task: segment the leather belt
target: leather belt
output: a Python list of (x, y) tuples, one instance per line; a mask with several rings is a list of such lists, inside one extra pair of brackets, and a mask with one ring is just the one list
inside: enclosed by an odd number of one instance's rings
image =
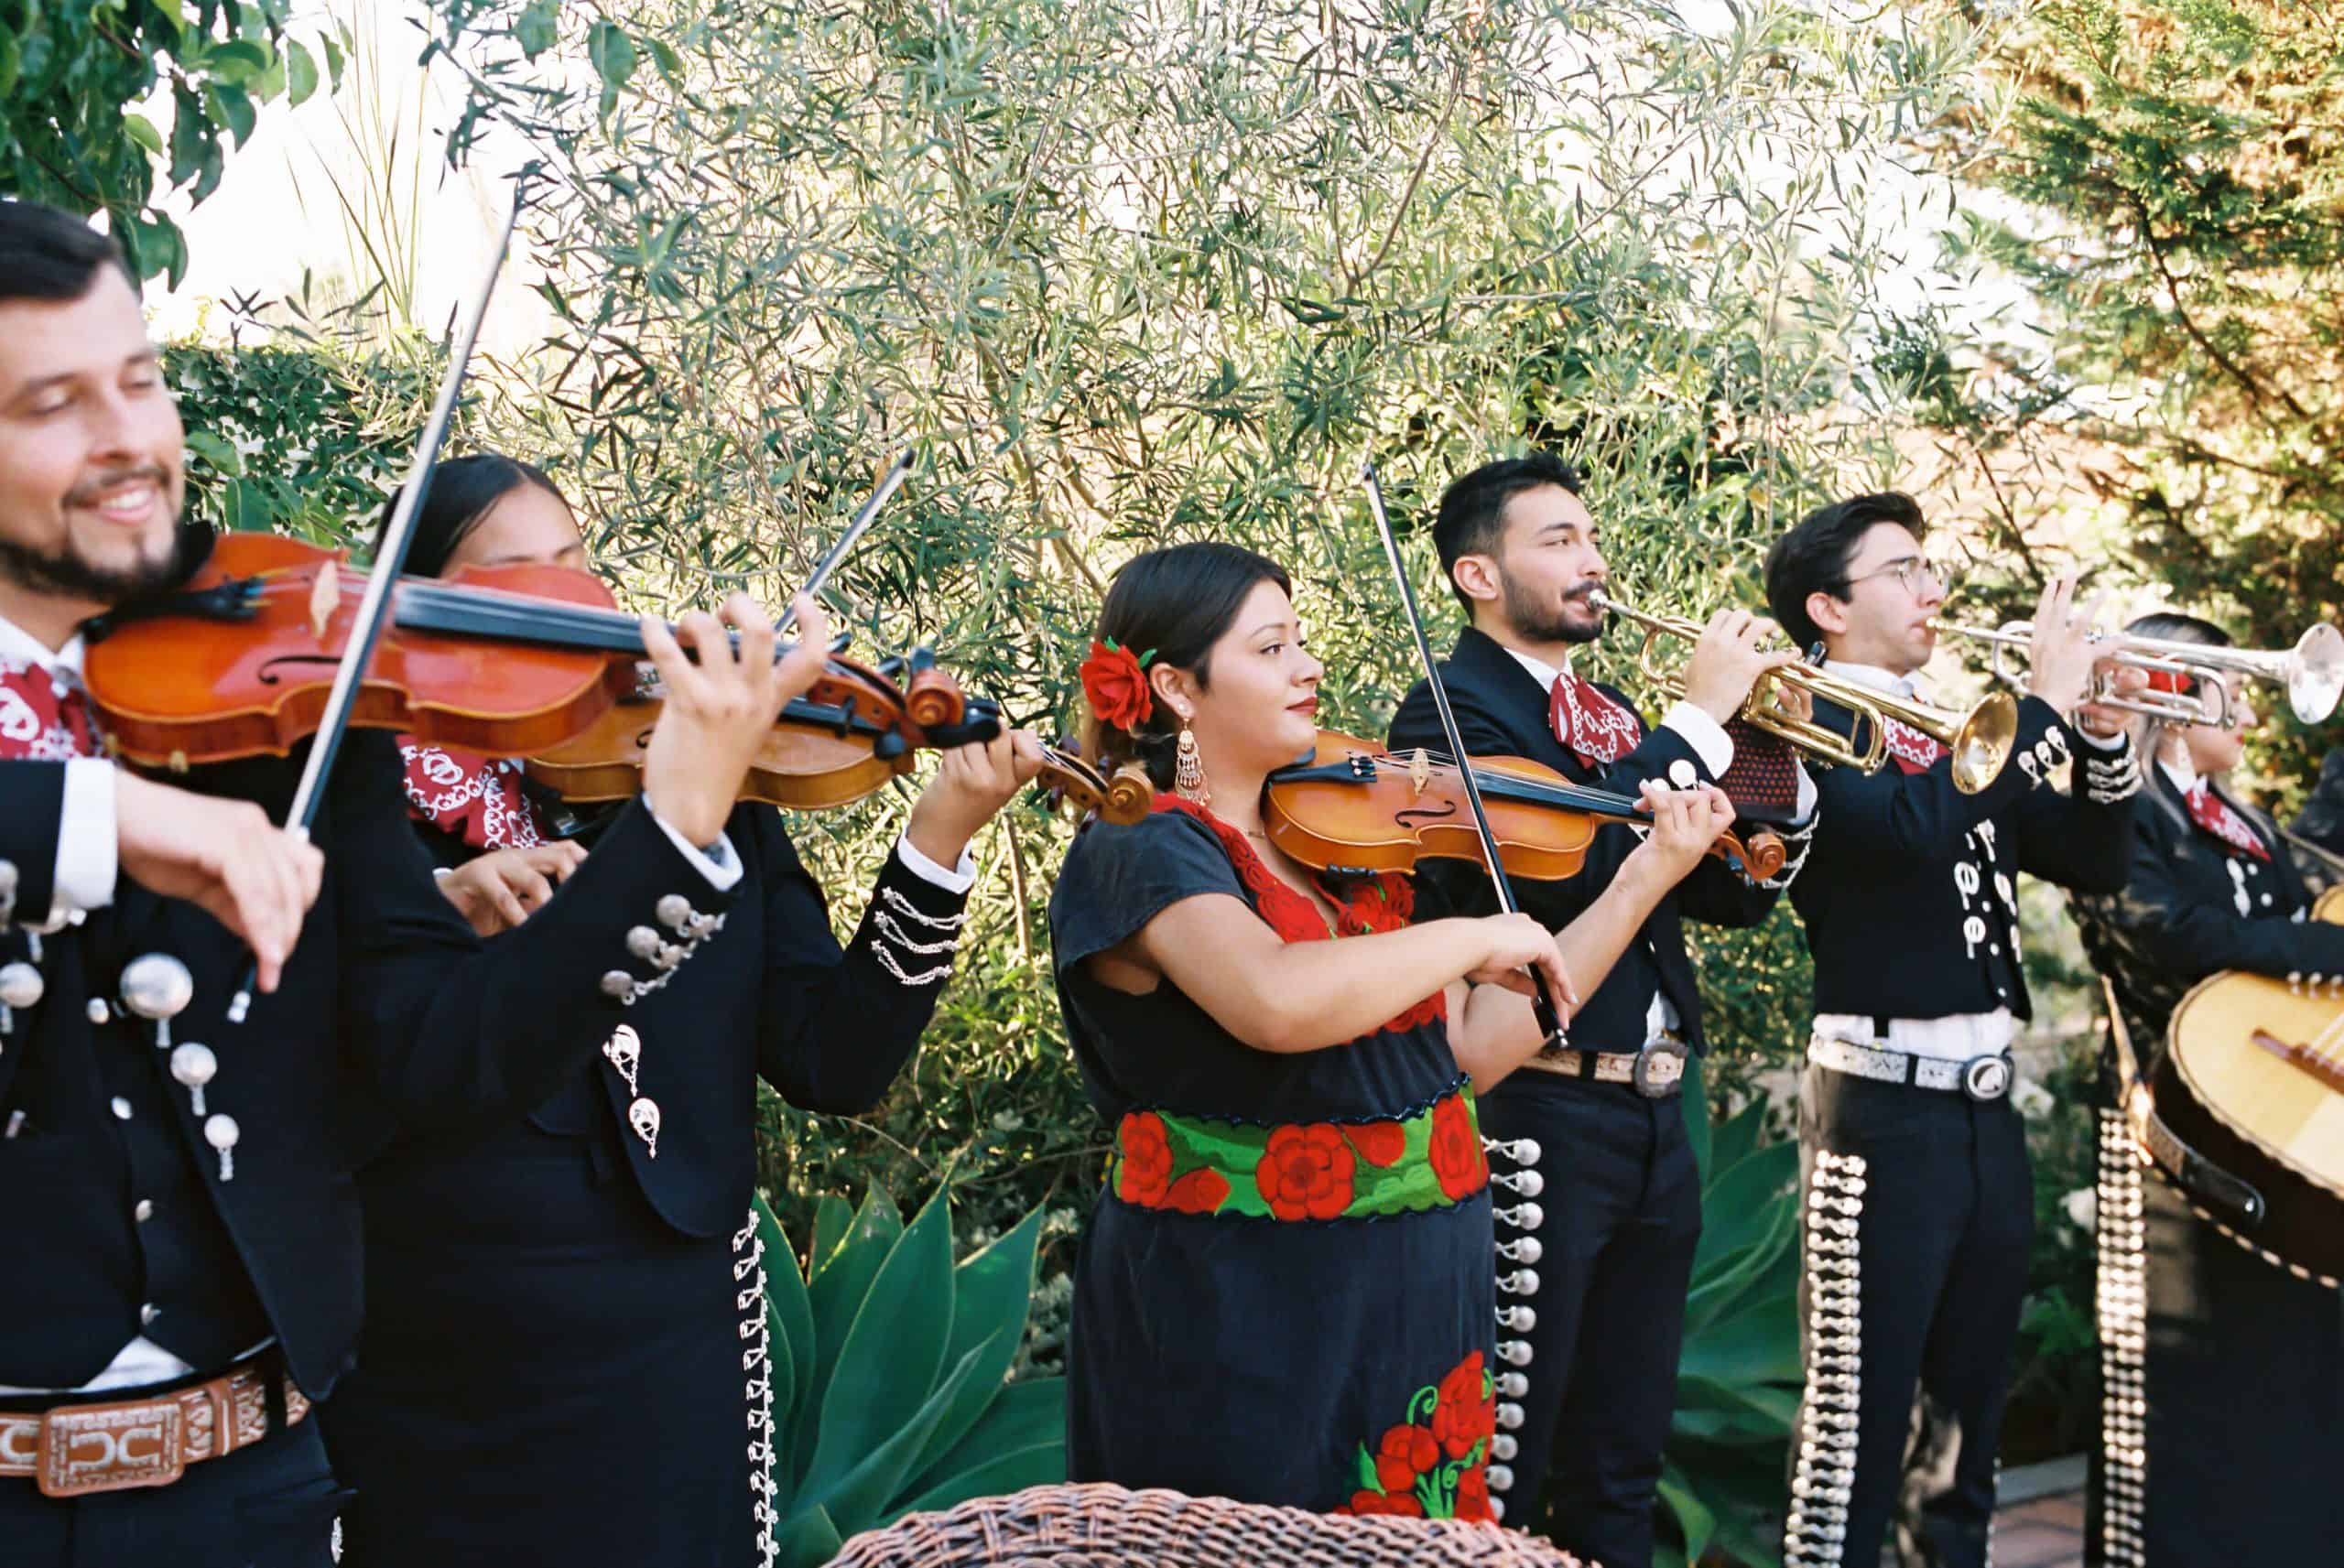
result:
[(2013, 1060), (2008, 1052), (1988, 1053), (1961, 1061), (1915, 1054), (1818, 1035), (1809, 1041), (1807, 1061), (1843, 1074), (1931, 1090), (1960, 1092), (1971, 1100), (1983, 1103), (2002, 1100), (2009, 1095), (2014, 1076)]
[[(61, 1498), (131, 1488), (168, 1485), (178, 1479), (187, 1465), (226, 1455), (304, 1420), (310, 1404), (284, 1372), (280, 1354), (272, 1351), (208, 1381), (137, 1399), (71, 1403), (42, 1411), (0, 1412), (0, 1476), (31, 1476), (46, 1496)], [(282, 1425), (273, 1418), (268, 1393), (272, 1379), (282, 1384)]]
[(2251, 1230), (2260, 1226), (2266, 1215), (2266, 1202), (2258, 1189), (2210, 1161), (2174, 1132), (2155, 1111), (2151, 1095), (2145, 1085), (2135, 1085), (2126, 1103), (2127, 1118), (2142, 1148), (2162, 1171), (2191, 1195), (2223, 1213), (2224, 1217), (2240, 1229)]
[(1677, 1095), (1681, 1088), (1687, 1048), (1673, 1035), (1657, 1036), (1642, 1052), (1609, 1053), (1566, 1048), (1541, 1052), (1522, 1064), (1536, 1070), (1587, 1081), (1630, 1084), (1647, 1098), (1663, 1098)]

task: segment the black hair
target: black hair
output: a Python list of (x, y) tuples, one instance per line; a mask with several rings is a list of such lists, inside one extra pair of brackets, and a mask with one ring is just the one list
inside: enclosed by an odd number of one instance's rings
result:
[(24, 300), (60, 303), (78, 300), (89, 292), (101, 270), (110, 264), (136, 287), (118, 243), (74, 214), (37, 202), (0, 200), (0, 304)]
[[(1117, 572), (1101, 607), (1094, 637), (1150, 657), (1147, 669), (1165, 663), (1191, 674), (1200, 687), (1209, 687), (1210, 649), (1231, 628), (1249, 594), (1265, 580), (1291, 594), (1291, 579), (1282, 566), (1254, 552), (1225, 543), (1202, 540), (1153, 550), (1134, 557)], [(1136, 735), (1101, 723), (1094, 713), (1085, 718), (1083, 754), (1104, 773), (1133, 759), (1144, 764), (1159, 791), (1172, 785), (1178, 719), (1167, 704), (1156, 699)]]
[[(502, 498), (531, 483), (568, 504), (558, 485), (537, 466), (500, 453), (483, 452), (442, 462), (433, 470), (420, 512), (417, 517), (403, 569), (406, 574), (435, 578), (442, 575), (457, 548)], [(378, 523), (374, 544), (378, 556), (399, 495), (394, 492)]]
[(1470, 619), (1475, 605), (1454, 580), (1456, 561), (1468, 555), (1497, 555), (1503, 545), (1505, 508), (1514, 497), (1529, 491), (1554, 485), (1574, 495), (1581, 494), (1582, 474), (1573, 464), (1544, 452), (1494, 461), (1480, 466), (1452, 482), (1441, 499), (1432, 534), (1444, 578)]
[(1844, 601), (1850, 595), (1849, 566), (1868, 530), (1884, 522), (1904, 528), (1917, 540), (1926, 536), (1926, 524), (1917, 503), (1903, 492), (1886, 492), (1856, 496), (1819, 508), (1774, 542), (1763, 563), (1766, 598), (1774, 618), (1799, 650), (1809, 649), (1824, 636), (1805, 608), (1810, 595), (1820, 590)]

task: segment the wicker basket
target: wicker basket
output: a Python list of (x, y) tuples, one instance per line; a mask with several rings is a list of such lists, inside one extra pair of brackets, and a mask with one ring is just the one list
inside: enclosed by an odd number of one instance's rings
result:
[(916, 1514), (850, 1540), (830, 1568), (1427, 1568), (1436, 1564), (1473, 1564), (1487, 1568), (1580, 1568), (1578, 1560), (1535, 1538), (1485, 1524), (1387, 1518), (1351, 1518), (1150, 1489), (1135, 1492), (1110, 1484), (1042, 1486), (1006, 1496), (971, 1499), (946, 1512)]

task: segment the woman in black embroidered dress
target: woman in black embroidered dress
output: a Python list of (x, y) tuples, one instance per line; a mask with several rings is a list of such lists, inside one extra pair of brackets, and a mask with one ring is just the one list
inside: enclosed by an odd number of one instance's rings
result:
[[(590, 1066), (529, 1115), (403, 1138), (363, 1171), (369, 1311), (358, 1366), (324, 1415), (337, 1471), (359, 1494), (344, 1516), (354, 1568), (559, 1563), (733, 1568), (754, 1562), (772, 1509), (757, 1405), (764, 1310), (758, 1242), (742, 1224), (751, 1199), (757, 1077), (808, 1110), (852, 1111), (873, 1104), (911, 1054), (949, 969), (971, 881), (967, 839), (1036, 770), (1038, 749), (1024, 732), (948, 753), (878, 878), (863, 925), (842, 952), (819, 890), (795, 855), (778, 811), (738, 806), (713, 845), (687, 847), (739, 881), (721, 921), (666, 899), (629, 937), (660, 972)], [(555, 893), (579, 851), (551, 839), (539, 798), (487, 759), (410, 746), (407, 783), (419, 833), (450, 873), (442, 889), (483, 932), (519, 922)], [(577, 524), (544, 474), (510, 460), (482, 456), (442, 465), (427, 501), (408, 565), (418, 575), (511, 560), (584, 565)], [(819, 611), (801, 600), (798, 633), (809, 648), (827, 641)]]
[[(2139, 1382), (2108, 1390), (2107, 1444), (2093, 1464), (2088, 1561), (2109, 1567), (2322, 1562), (2344, 1530), (2344, 1497), (2332, 1483), (2333, 1458), (2344, 1435), (2344, 1314), (2334, 1290), (2290, 1275), (2218, 1231), (2155, 1168), (2143, 1169), (2129, 1137), (2112, 1124), (2102, 1129), (2100, 1213), (2103, 1335), (2140, 1347)], [(2110, 982), (2144, 1072), (2164, 1048), (2167, 1023), (2179, 999), (2202, 978), (2226, 968), (2269, 975), (2344, 973), (2344, 926), (2306, 921), (2307, 890), (2274, 823), (2230, 790), (2228, 775), (2242, 755), (2240, 730), (2141, 720), (2135, 750), (2156, 763), (2136, 814), (2132, 872), (2122, 893), (2072, 902), (2093, 965)], [(2133, 622), (2126, 631), (2153, 638), (2226, 645), (2227, 635), (2196, 617), (2159, 613)], [(2255, 722), (2246, 690), (2231, 688), (2231, 708)], [(2171, 690), (2182, 682), (2162, 674), (2154, 682)]]
[(1115, 1154), (1080, 1258), (1069, 1344), (1069, 1465), (1073, 1477), (1323, 1509), (1486, 1519), (1496, 1383), (1491, 1196), (1470, 1091), (1502, 1077), (1540, 1044), (1521, 970), (1595, 984), (1656, 902), (1731, 819), (1721, 795), (1652, 791), (1657, 826), (1601, 899), (1557, 937), (1524, 916), (1411, 921), (1414, 890), (1399, 876), (1335, 885), (1291, 862), (1263, 838), (1259, 798), (1265, 776), (1312, 746), (1320, 665), (1303, 646), (1284, 570), (1232, 546), (1193, 544), (1143, 555), (1123, 568), (1107, 597), (1083, 683), (1093, 711), (1091, 754), (1109, 766), (1137, 756), (1169, 793), (1139, 825), (1087, 827), (1062, 868), (1049, 911), (1059, 997), (1093, 1106), (1115, 1130)]

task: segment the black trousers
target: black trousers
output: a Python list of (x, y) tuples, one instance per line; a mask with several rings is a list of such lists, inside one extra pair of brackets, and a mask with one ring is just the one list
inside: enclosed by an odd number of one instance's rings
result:
[(336, 1487), (316, 1422), (313, 1419), (226, 1456), (190, 1465), (169, 1486), (101, 1493), (60, 1501), (41, 1495), (31, 1477), (0, 1477), (0, 1563), (10, 1568), (146, 1568), (167, 1563), (174, 1568), (329, 1568), (335, 1559), (338, 1512), (349, 1494)]
[(1794, 1432), (1792, 1502), (1785, 1540), (1785, 1568), (1874, 1568), (1893, 1517), (1900, 1558), (1937, 1568), (1985, 1568), (1995, 1496), (1996, 1455), (2025, 1284), (2033, 1226), (2032, 1174), (2021, 1119), (2006, 1099), (1974, 1103), (1962, 1094), (1881, 1082), (1808, 1065), (1801, 1090), (1804, 1269), (1799, 1295), (1807, 1383)]
[[(1499, 1309), (1527, 1304), (1536, 1318), (1527, 1332), (1500, 1327), (1501, 1375), (1515, 1373), (1500, 1400), (1520, 1407), (1508, 1487), (1491, 1487), (1507, 1509), (1507, 1525), (1541, 1530), (1564, 1549), (1609, 1568), (1647, 1568), (1653, 1558), (1657, 1487), (1672, 1419), (1687, 1287), (1701, 1228), (1699, 1177), (1677, 1098), (1645, 1099), (1630, 1086), (1586, 1082), (1525, 1068), (1492, 1090), (1478, 1108), (1484, 1136), (1509, 1142), (1527, 1138), (1540, 1145), (1542, 1224), (1531, 1231), (1500, 1219), (1495, 1230), (1502, 1248), (1531, 1236), (1538, 1242), (1535, 1294), (1502, 1288), (1525, 1264), (1501, 1258)], [(1525, 1200), (1500, 1185), (1494, 1193), (1502, 1217)], [(1503, 1346), (1525, 1343), (1531, 1358), (1519, 1366), (1507, 1365)], [(1502, 1152), (1492, 1155), (1493, 1173), (1505, 1177), (1518, 1168)]]
[(2295, 1277), (2250, 1252), (2198, 1216), (2162, 1174), (2143, 1170), (2117, 1113), (2102, 1112), (2098, 1200), (2099, 1308), (2103, 1371), (2102, 1440), (2092, 1458), (2087, 1560), (2095, 1568), (2163, 1568), (2166, 1564), (2276, 1564), (2334, 1562), (2344, 1539), (2344, 1489), (2336, 1486), (2336, 1457), (2344, 1448), (2344, 1305), (2337, 1291)]

